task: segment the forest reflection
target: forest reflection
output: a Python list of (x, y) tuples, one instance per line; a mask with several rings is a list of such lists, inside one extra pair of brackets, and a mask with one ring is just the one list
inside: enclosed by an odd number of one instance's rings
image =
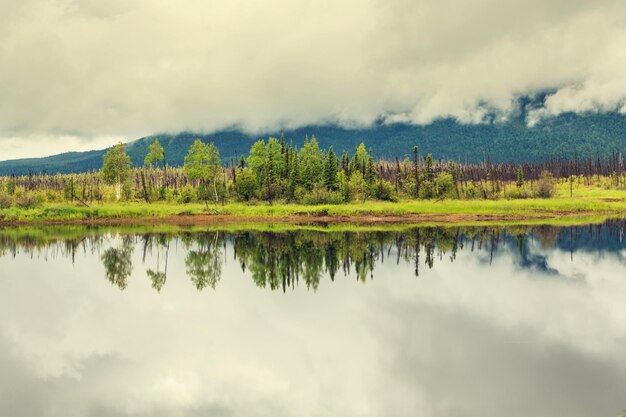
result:
[(616, 219), (600, 224), (573, 227), (527, 226), (503, 227), (497, 226), (467, 227), (416, 227), (395, 231), (325, 231), (303, 230), (279, 231), (199, 231), (179, 230), (157, 233), (135, 233), (110, 230), (105, 232), (88, 229), (34, 229), (23, 231), (12, 229), (0, 229), (0, 257), (36, 257), (48, 260), (66, 259), (74, 263), (79, 256), (98, 256), (104, 268), (106, 280), (121, 290), (125, 289), (137, 261), (136, 252), (141, 258), (142, 267), (153, 288), (160, 293), (168, 280), (168, 260), (174, 247), (177, 256), (184, 256), (185, 272), (197, 290), (216, 289), (222, 276), (222, 266), (227, 262), (237, 262), (243, 271), (248, 271), (258, 287), (285, 291), (302, 283), (312, 290), (317, 289), (323, 277), (328, 276), (332, 282), (339, 273), (353, 276), (364, 282), (375, 277), (375, 266), (387, 262), (412, 264), (415, 276), (419, 276), (422, 268), (435, 268), (438, 262), (454, 262), (460, 250), (474, 253), (490, 263), (499, 250), (513, 253), (520, 267), (533, 267), (550, 271), (541, 253), (552, 248), (569, 251), (572, 259), (578, 250), (599, 250), (613, 252), (622, 258), (626, 244), (624, 238), (626, 220)]

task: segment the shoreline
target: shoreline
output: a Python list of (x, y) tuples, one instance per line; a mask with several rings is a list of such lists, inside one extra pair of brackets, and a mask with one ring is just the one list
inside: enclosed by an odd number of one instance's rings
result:
[(180, 214), (165, 216), (125, 217), (97, 217), (81, 219), (29, 220), (0, 220), (0, 227), (41, 226), (107, 226), (130, 225), (210, 226), (227, 225), (262, 224), (275, 224), (299, 226), (321, 224), (343, 224), (391, 226), (395, 225), (446, 224), (444, 225), (511, 223), (539, 223), (544, 224), (575, 223), (587, 223), (615, 217), (625, 217), (626, 213), (589, 211), (585, 212), (562, 212), (515, 214), (448, 213), (365, 214), (345, 215), (312, 215), (308, 214), (282, 215), (258, 215), (254, 216), (229, 214)]
[(27, 225), (116, 225), (134, 224), (153, 225), (205, 226), (271, 223), (289, 225), (324, 224), (360, 224), (364, 225), (494, 223), (580, 223), (591, 218), (626, 217), (626, 192), (614, 196), (567, 198), (511, 200), (414, 200), (395, 202), (370, 201), (363, 203), (349, 203), (333, 205), (265, 204), (231, 203), (224, 206), (206, 206), (202, 204), (152, 203), (135, 202), (94, 204), (87, 206), (63, 203), (47, 203), (34, 208), (17, 208), (0, 209), (0, 227), (17, 227)]

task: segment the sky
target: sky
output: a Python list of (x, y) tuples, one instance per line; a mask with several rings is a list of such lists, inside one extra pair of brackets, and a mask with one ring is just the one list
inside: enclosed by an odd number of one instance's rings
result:
[(207, 132), (234, 125), (248, 131), (275, 130), (315, 123), (334, 123), (363, 126), (377, 119), (424, 124), (442, 117), (453, 117), (463, 123), (481, 123), (486, 112), (496, 112), (505, 121), (518, 97), (550, 91), (544, 107), (529, 113), (528, 125), (563, 112), (626, 111), (626, 3), (622, 0), (263, 0), (168, 1), (160, 0), (0, 0), (0, 160), (103, 147), (154, 133), (188, 130)]

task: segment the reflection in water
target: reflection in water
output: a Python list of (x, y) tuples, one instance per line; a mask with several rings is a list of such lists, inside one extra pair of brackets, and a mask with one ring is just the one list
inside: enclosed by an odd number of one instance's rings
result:
[(490, 227), (419, 227), (374, 231), (227, 231), (176, 229), (151, 232), (145, 228), (105, 229), (72, 227), (0, 229), (0, 415), (13, 417), (118, 416), (297, 416), (552, 417), (618, 416), (626, 404), (626, 306), (623, 301), (626, 290), (626, 221), (616, 219), (603, 224), (561, 228), (540, 226)]
[(186, 271), (197, 289), (201, 290), (208, 286), (214, 290), (221, 276), (221, 267), (222, 261), (220, 247), (220, 235), (218, 231), (211, 234), (207, 233), (201, 233), (196, 235), (191, 239), (184, 239), (188, 246), (190, 242), (196, 242), (196, 248), (190, 248), (185, 259)]
[(528, 249), (536, 247), (543, 251), (554, 248), (570, 250), (571, 261), (576, 251), (600, 250), (623, 257), (621, 252), (626, 246), (624, 235), (626, 220), (610, 220), (603, 224), (569, 227), (536, 226), (530, 227), (417, 227), (399, 231), (349, 232), (330, 232), (299, 230), (275, 232), (261, 231), (228, 232), (220, 231), (182, 231), (166, 233), (118, 234), (87, 233), (80, 237), (55, 237), (14, 233), (0, 233), (0, 256), (8, 254), (14, 257), (21, 253), (48, 258), (68, 258), (74, 263), (78, 250), (87, 253), (102, 253), (101, 258), (107, 280), (122, 290), (126, 288), (133, 268), (132, 256), (136, 246), (142, 247), (142, 263), (147, 263), (147, 253), (154, 254), (154, 265), (147, 268), (146, 273), (154, 289), (160, 292), (167, 279), (167, 263), (171, 244), (186, 251), (185, 272), (197, 289), (216, 288), (221, 278), (225, 252), (232, 248), (234, 258), (245, 273), (248, 269), (256, 286), (273, 290), (293, 288), (301, 281), (310, 289), (316, 290), (325, 274), (333, 281), (339, 272), (348, 275), (354, 274), (359, 281), (373, 279), (376, 265), (388, 262), (413, 264), (415, 276), (419, 276), (421, 267), (432, 269), (437, 261), (455, 261), (458, 251), (467, 251), (482, 256), (487, 255), (490, 264), (498, 250), (515, 251), (517, 267), (534, 269), (553, 275), (556, 270), (549, 266), (545, 255)]
[(105, 270), (106, 277), (111, 283), (116, 285), (122, 290), (127, 287), (127, 280), (132, 272), (132, 261), (131, 257), (134, 251), (134, 247), (132, 239), (130, 236), (124, 236), (121, 241), (121, 247), (115, 248), (112, 247), (104, 251), (103, 255), (101, 257)]

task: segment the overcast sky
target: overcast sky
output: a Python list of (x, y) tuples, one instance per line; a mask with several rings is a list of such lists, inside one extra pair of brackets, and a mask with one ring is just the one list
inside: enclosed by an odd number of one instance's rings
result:
[(206, 132), (236, 124), (248, 130), (277, 129), (318, 122), (367, 124), (377, 117), (425, 124), (438, 117), (451, 116), (468, 123), (480, 122), (483, 112), (496, 110), (505, 117), (516, 97), (548, 89), (555, 91), (544, 107), (529, 116), (529, 123), (566, 111), (626, 111), (626, 1), (620, 0), (270, 0), (262, 1), (138, 0), (0, 0), (0, 160), (65, 151), (95, 148), (157, 132), (174, 132), (186, 129)]

